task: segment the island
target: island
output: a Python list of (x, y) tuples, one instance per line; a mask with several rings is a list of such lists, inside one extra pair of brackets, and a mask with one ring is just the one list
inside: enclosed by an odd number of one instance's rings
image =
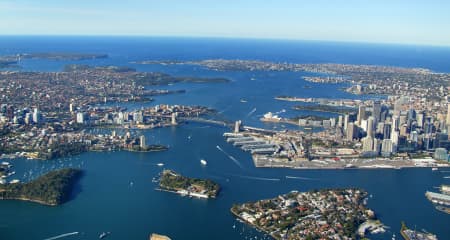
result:
[(220, 190), (220, 186), (216, 183), (211, 180), (205, 179), (189, 178), (181, 175), (172, 170), (164, 170), (161, 174), (159, 184), (159, 190), (167, 191), (172, 192), (179, 194), (183, 196), (187, 196), (207, 199), (210, 198), (216, 198)]
[(29, 201), (51, 206), (56, 206), (65, 203), (70, 199), (74, 186), (82, 175), (82, 171), (78, 169), (69, 168), (52, 171), (28, 183), (12, 183), (0, 185), (0, 200), (18, 200)]
[(367, 229), (373, 233), (384, 231), (384, 226), (377, 220), (374, 212), (366, 207), (367, 192), (360, 189), (324, 189), (305, 192), (293, 191), (279, 196), (275, 198), (248, 203), (233, 205), (230, 212), (239, 219), (276, 239), (356, 239), (358, 235), (363, 235)]

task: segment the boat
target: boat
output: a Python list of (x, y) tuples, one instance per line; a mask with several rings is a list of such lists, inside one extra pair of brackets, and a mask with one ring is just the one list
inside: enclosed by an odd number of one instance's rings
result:
[(240, 102), (243, 103), (247, 103), (247, 100), (243, 99), (241, 99)]
[(103, 232), (99, 235), (99, 239), (101, 239), (106, 238), (109, 234), (110, 236), (110, 232)]
[(442, 206), (439, 206), (439, 205), (435, 207), (437, 210), (445, 213), (450, 214), (450, 208)]
[(437, 167), (434, 167), (430, 170), (435, 171), (439, 170), (438, 169)]
[(207, 165), (207, 164), (206, 160), (202, 159), (201, 158), (200, 163), (205, 166)]
[(160, 167), (165, 165), (162, 163), (158, 163), (157, 166), (161, 166)]
[(11, 184), (20, 183), (20, 180), (16, 179), (14, 179), (10, 181)]

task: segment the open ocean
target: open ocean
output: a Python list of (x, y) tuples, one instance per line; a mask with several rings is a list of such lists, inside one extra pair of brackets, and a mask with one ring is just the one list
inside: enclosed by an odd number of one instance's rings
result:
[[(274, 197), (292, 190), (306, 191), (312, 189), (336, 187), (362, 187), (374, 196), (368, 200), (368, 207), (375, 211), (382, 222), (390, 227), (385, 234), (369, 236), (373, 239), (391, 239), (394, 232), (400, 240), (400, 222), (404, 221), (410, 226), (437, 234), (439, 239), (450, 239), (450, 215), (437, 211), (425, 197), (424, 192), (442, 184), (449, 184), (450, 169), (433, 172), (429, 169), (375, 170), (317, 170), (255, 169), (250, 155), (226, 142), (222, 135), (227, 129), (221, 127), (191, 123), (176, 127), (139, 131), (147, 136), (147, 142), (170, 145), (169, 151), (154, 153), (116, 152), (88, 152), (75, 157), (47, 161), (18, 159), (10, 160), (16, 172), (15, 178), (27, 181), (53, 169), (65, 167), (79, 167), (86, 171), (78, 185), (73, 200), (54, 208), (26, 202), (14, 201), (0, 201), (0, 240), (45, 239), (67, 233), (80, 232), (63, 239), (98, 239), (100, 232), (111, 231), (107, 239), (148, 239), (150, 232), (164, 234), (176, 239), (268, 239), (270, 238), (235, 220), (229, 210), (232, 204)], [(277, 95), (294, 95), (300, 97), (343, 98), (359, 98), (339, 90), (342, 85), (332, 85), (308, 83), (312, 88), (303, 88), (307, 83), (301, 78), (313, 73), (269, 72), (217, 72), (191, 66), (136, 65), (129, 62), (145, 60), (193, 60), (223, 58), (228, 59), (249, 59), (281, 62), (370, 64), (428, 68), (437, 72), (450, 72), (450, 48), (437, 47), (301, 41), (182, 38), (102, 37), (5, 37), (0, 37), (0, 55), (41, 52), (105, 53), (110, 57), (106, 59), (75, 61), (26, 60), (21, 62), (21, 71), (61, 71), (65, 64), (113, 65), (134, 67), (140, 71), (158, 71), (180, 76), (217, 76), (232, 79), (231, 83), (195, 84), (178, 84), (155, 87), (159, 89), (186, 89), (187, 93), (155, 97), (155, 102), (122, 104), (130, 109), (165, 104), (203, 105), (216, 109), (222, 118), (233, 121), (240, 119), (248, 125), (273, 129), (281, 129), (289, 126), (260, 123), (259, 118), (266, 112), (279, 112), (282, 117), (312, 114), (312, 112), (291, 110), (294, 103), (273, 100)], [(155, 191), (156, 184), (151, 181), (162, 169), (156, 163), (165, 163), (164, 168), (170, 168), (186, 176), (210, 178), (218, 182), (223, 189), (216, 200), (189, 199), (170, 193)], [(201, 166), (199, 159), (206, 159), (209, 165)], [(235, 157), (241, 165), (232, 161), (228, 155)], [(337, 116), (320, 112), (320, 116)], [(215, 146), (220, 146), (227, 154), (218, 150)], [(298, 179), (286, 178), (297, 175)]]

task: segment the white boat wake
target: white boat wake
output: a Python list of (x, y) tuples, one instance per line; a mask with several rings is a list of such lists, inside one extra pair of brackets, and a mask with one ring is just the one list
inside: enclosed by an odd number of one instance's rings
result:
[(293, 179), (308, 180), (316, 180), (318, 179), (304, 177), (292, 176), (285, 176), (287, 180), (288, 179)]
[(229, 158), (239, 167), (242, 169), (243, 168), (239, 161), (232, 156), (226, 152), (218, 145), (215, 147), (220, 151), (222, 152)]
[(276, 178), (272, 178), (256, 177), (252, 176), (238, 175), (234, 175), (234, 176), (242, 178), (255, 180), (268, 181), (280, 181), (281, 179)]
[(247, 117), (249, 117), (254, 113), (256, 112), (256, 108), (254, 108), (254, 109), (250, 111), (247, 115)]
[(79, 234), (79, 232), (70, 232), (72, 233), (67, 233), (56, 236), (49, 238), (43, 240), (52, 240), (66, 237)]

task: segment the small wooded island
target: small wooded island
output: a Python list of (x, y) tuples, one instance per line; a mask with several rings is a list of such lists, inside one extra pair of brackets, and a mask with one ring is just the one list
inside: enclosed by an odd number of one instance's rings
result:
[(54, 206), (62, 204), (69, 200), (74, 186), (77, 181), (82, 175), (82, 171), (78, 169), (69, 168), (52, 171), (28, 183), (16, 183), (0, 185), (0, 200), (21, 200), (34, 202), (46, 205)]
[(212, 181), (207, 179), (203, 179), (189, 178), (181, 175), (177, 173), (172, 170), (164, 170), (161, 174), (159, 184), (160, 190), (172, 192), (179, 194), (183, 196), (189, 196), (201, 198), (215, 198), (220, 190), (220, 186), (216, 183)]

